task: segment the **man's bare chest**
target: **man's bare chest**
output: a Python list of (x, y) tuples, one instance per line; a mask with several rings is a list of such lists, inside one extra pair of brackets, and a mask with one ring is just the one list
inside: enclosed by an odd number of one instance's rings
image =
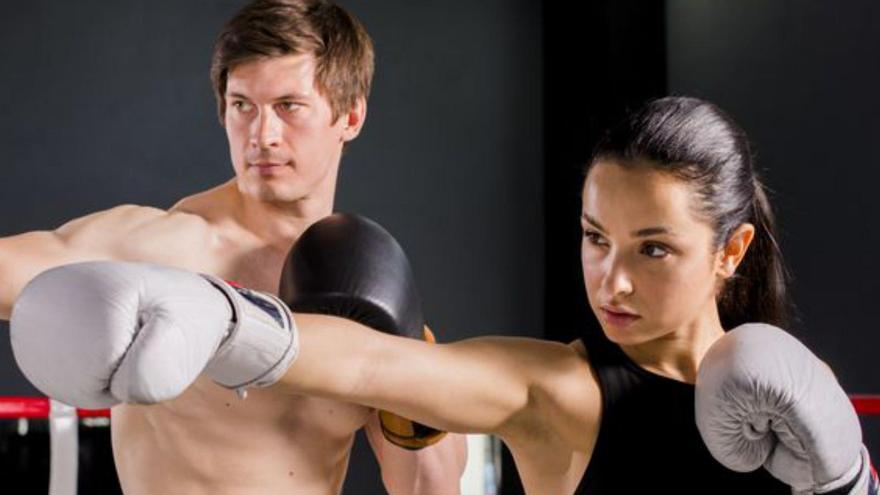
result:
[(212, 264), (215, 268), (212, 274), (254, 290), (277, 294), (278, 288), (286, 254), (268, 247), (246, 247), (234, 246), (229, 249), (213, 253), (214, 259)]

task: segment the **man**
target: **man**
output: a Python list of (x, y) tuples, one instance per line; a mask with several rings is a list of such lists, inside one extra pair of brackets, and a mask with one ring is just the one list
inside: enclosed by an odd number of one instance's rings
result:
[[(210, 274), (267, 292), (276, 292), (284, 257), (298, 236), (311, 224), (332, 212), (337, 174), (344, 145), (357, 137), (363, 124), (373, 68), (372, 44), (362, 25), (342, 8), (321, 0), (258, 0), (248, 5), (227, 24), (217, 41), (212, 62), (212, 76), (220, 117), (227, 134), (235, 177), (215, 188), (184, 198), (168, 211), (133, 205), (121, 206), (73, 220), (54, 231), (28, 233), (0, 239), (0, 317), (8, 320), (13, 303), (26, 283), (48, 268), (72, 262), (103, 259), (153, 262)], [(284, 395), (270, 389), (254, 389), (246, 400), (202, 377), (177, 399), (153, 406), (120, 406), (113, 411), (112, 434), (115, 459), (123, 490), (128, 494), (189, 493), (329, 494), (340, 490), (354, 433), (364, 425), (382, 469), (383, 481), (390, 493), (457, 493), (465, 455), (463, 438), (451, 436), (428, 448), (411, 453), (383, 440), (374, 411), (361, 406), (311, 397)]]

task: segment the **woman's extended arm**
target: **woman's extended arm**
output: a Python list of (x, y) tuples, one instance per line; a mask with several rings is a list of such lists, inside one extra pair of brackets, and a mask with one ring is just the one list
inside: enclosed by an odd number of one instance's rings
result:
[(506, 429), (535, 420), (537, 412), (548, 405), (541, 399), (555, 396), (554, 386), (565, 388), (570, 380), (568, 371), (582, 370), (587, 365), (570, 346), (526, 338), (488, 337), (470, 339), (450, 344), (434, 344), (383, 334), (346, 319), (320, 315), (302, 314), (294, 316), (300, 333), (300, 353), (280, 383), (291, 391), (358, 403), (391, 411), (411, 419), (448, 431), (504, 434)]

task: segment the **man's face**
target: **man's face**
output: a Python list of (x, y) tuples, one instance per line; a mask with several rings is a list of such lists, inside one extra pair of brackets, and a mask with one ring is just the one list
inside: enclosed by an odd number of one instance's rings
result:
[(242, 193), (262, 201), (278, 203), (291, 202), (326, 194), (332, 196), (343, 144), (357, 135), (363, 120), (363, 104), (359, 103), (351, 112), (342, 114), (334, 123), (330, 105), (324, 96), (320, 94), (314, 83), (316, 63), (313, 54), (296, 54), (254, 60), (234, 67), (228, 74), (226, 95), (225, 126), (239, 189)]

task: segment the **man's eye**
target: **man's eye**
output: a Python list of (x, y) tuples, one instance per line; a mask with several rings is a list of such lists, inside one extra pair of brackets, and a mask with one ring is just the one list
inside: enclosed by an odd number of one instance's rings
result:
[(249, 103), (244, 101), (237, 100), (239, 101), (234, 101), (232, 102), (232, 106), (236, 109), (242, 112), (249, 112), (252, 107), (253, 106)]
[(288, 113), (293, 112), (299, 109), (301, 105), (295, 102), (282, 102), (278, 104), (281, 110)]
[(644, 254), (652, 258), (656, 258), (660, 259), (665, 257), (670, 254), (670, 250), (666, 247), (660, 244), (650, 243), (646, 243), (643, 247), (641, 251)]

